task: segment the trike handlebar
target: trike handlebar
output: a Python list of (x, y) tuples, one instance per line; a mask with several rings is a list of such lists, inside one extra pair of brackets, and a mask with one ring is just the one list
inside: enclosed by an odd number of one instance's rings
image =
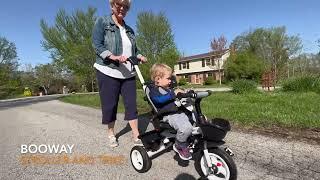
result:
[(179, 99), (186, 98), (200, 99), (208, 96), (211, 95), (212, 91), (209, 90), (205, 91), (194, 92), (193, 90), (189, 90), (188, 92), (184, 93), (179, 92), (176, 97)]

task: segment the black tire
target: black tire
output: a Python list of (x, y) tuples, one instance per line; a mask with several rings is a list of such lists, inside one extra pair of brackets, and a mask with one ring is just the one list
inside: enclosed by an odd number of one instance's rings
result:
[(133, 167), (136, 171), (140, 173), (144, 173), (148, 171), (151, 167), (152, 166), (152, 162), (147, 153), (145, 149), (141, 146), (135, 146), (131, 149), (130, 156), (130, 160)]
[[(208, 149), (209, 153), (209, 155), (216, 157), (219, 162), (220, 162), (220, 166), (224, 167), (227, 173), (226, 174), (230, 177), (228, 178), (224, 176), (220, 173), (216, 174), (211, 174), (213, 175), (221, 178), (225, 178), (231, 180), (236, 180), (237, 178), (237, 169), (233, 159), (232, 158), (232, 157), (223, 150), (219, 148)], [(202, 178), (206, 178), (210, 179), (201, 168), (201, 160), (204, 156), (203, 151), (202, 151), (198, 153), (195, 158), (195, 168), (199, 174)], [(218, 170), (217, 169), (213, 171), (216, 173), (217, 173)], [(204, 162), (204, 158), (203, 160), (202, 162)]]

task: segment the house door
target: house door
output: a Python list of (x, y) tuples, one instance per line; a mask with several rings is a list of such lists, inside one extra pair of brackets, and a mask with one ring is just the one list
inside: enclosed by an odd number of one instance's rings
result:
[(195, 81), (196, 84), (200, 84), (200, 74), (196, 74)]

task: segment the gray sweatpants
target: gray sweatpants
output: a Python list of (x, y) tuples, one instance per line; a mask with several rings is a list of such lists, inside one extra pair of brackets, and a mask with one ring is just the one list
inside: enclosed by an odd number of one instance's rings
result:
[(169, 123), (171, 127), (173, 127), (177, 132), (176, 139), (177, 141), (182, 143), (186, 142), (188, 137), (191, 135), (193, 127), (191, 123), (189, 121), (189, 117), (184, 113), (176, 113), (178, 114), (174, 114), (168, 115), (163, 117), (163, 121)]

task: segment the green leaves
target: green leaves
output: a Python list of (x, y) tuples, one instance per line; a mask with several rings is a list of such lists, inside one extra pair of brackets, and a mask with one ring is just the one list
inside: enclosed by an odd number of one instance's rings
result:
[(0, 99), (6, 97), (15, 93), (19, 86), (20, 85), (19, 78), (17, 75), (18, 65), (18, 61), (17, 56), (16, 47), (14, 43), (10, 42), (4, 37), (0, 37)]
[(168, 20), (163, 13), (158, 13), (160, 14), (156, 15), (151, 12), (142, 12), (138, 14), (137, 29), (137, 40), (138, 44), (144, 54), (145, 53), (148, 57), (152, 57), (154, 58), (158, 55), (160, 55), (164, 51), (169, 48), (175, 47), (174, 41), (173, 40), (173, 36), (170, 25), (168, 21)]
[(74, 74), (82, 78), (85, 84), (95, 80), (94, 70), (93, 65), (95, 61), (95, 53), (92, 44), (92, 31), (96, 17), (95, 16), (96, 8), (90, 8), (85, 12), (78, 10), (74, 13), (72, 15), (68, 15), (64, 10), (59, 10), (56, 17), (55, 21), (55, 25), (51, 26), (51, 27), (42, 19), (40, 23), (41, 31), (43, 35), (44, 40), (41, 42), (43, 47), (47, 51), (49, 51), (55, 63), (57, 63), (63, 69), (67, 69), (71, 70)]
[(16, 47), (14, 43), (10, 42), (4, 37), (1, 37), (0, 35), (0, 67), (6, 68), (10, 71), (12, 71), (16, 70), (18, 66), (17, 57)]
[(307, 76), (302, 76), (293, 78), (286, 80), (283, 84), (283, 89), (284, 91), (303, 92), (313, 92), (320, 93), (320, 76), (319, 76), (305, 75)]
[(225, 66), (226, 74), (226, 78), (229, 80), (244, 79), (259, 80), (264, 70), (264, 65), (263, 60), (251, 52), (239, 52), (239, 53), (231, 55), (226, 62)]
[(142, 12), (138, 14), (137, 29), (137, 37), (136, 35), (137, 44), (142, 54), (146, 56), (149, 62), (141, 67), (142, 71), (145, 78), (149, 79), (149, 71), (153, 63), (165, 63), (169, 65), (169, 66), (173, 68), (175, 63), (179, 58), (179, 53), (174, 42), (174, 38), (172, 32), (169, 22), (164, 13), (160, 13), (157, 15), (151, 12)]
[(294, 55), (298, 54), (302, 47), (301, 39), (297, 36), (290, 36), (286, 34), (286, 27), (273, 27), (271, 28), (258, 28), (252, 31), (246, 32), (241, 35), (236, 37), (232, 43), (235, 47), (238, 52), (248, 51), (253, 53), (264, 61), (266, 68), (275, 68), (276, 72), (281, 71), (288, 61), (290, 57), (294, 56)]

